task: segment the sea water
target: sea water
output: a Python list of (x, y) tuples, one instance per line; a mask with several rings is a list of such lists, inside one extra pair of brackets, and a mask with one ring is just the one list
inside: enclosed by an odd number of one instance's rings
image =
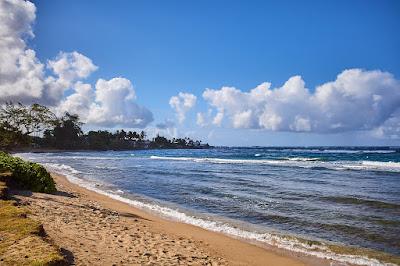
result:
[(370, 249), (400, 256), (400, 149), (395, 147), (314, 147), (310, 148), (270, 147), (228, 148), (218, 148), (195, 150), (180, 149), (172, 150), (151, 150), (84, 152), (40, 153), (22, 153), (16, 155), (43, 164), (50, 170), (66, 175), (71, 181), (101, 193), (165, 217), (231, 235), (317, 256), (357, 264), (378, 265), (382, 263), (359, 255), (337, 254), (326, 247), (331, 244)]

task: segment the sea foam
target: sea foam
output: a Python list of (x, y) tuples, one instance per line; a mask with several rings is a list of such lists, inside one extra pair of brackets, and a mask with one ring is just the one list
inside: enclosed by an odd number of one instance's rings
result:
[(277, 166), (309, 168), (323, 168), (333, 170), (360, 170), (377, 171), (400, 172), (400, 162), (361, 161), (324, 161), (320, 158), (296, 157), (285, 157), (280, 160), (250, 159), (232, 159), (210, 158), (182, 157), (174, 157), (150, 156), (151, 159), (161, 160), (184, 161), (191, 161), (201, 163), (230, 164), (255, 164)]

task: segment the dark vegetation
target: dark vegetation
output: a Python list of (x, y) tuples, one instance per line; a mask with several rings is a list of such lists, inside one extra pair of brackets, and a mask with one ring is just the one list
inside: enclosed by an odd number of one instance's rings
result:
[(3, 178), (7, 183), (18, 186), (20, 188), (27, 189), (36, 192), (50, 193), (54, 193), (56, 189), (54, 181), (50, 175), (44, 167), (36, 163), (28, 162), (16, 157), (11, 156), (3, 152), (0, 152), (0, 173), (9, 173), (9, 175), (4, 175)]
[(168, 139), (162, 136), (158, 136), (150, 140), (146, 138), (146, 133), (143, 131), (139, 132), (119, 130), (113, 132), (102, 130), (94, 131), (90, 131), (85, 134), (82, 130), (83, 123), (80, 121), (78, 116), (67, 112), (62, 117), (58, 117), (46, 107), (38, 104), (33, 104), (30, 106), (8, 102), (0, 107), (0, 150), (16, 150), (20, 149), (47, 150), (55, 149), (60, 150), (119, 150), (142, 149), (173, 148), (208, 148), (209, 144), (202, 144), (201, 141), (196, 141), (186, 138)]

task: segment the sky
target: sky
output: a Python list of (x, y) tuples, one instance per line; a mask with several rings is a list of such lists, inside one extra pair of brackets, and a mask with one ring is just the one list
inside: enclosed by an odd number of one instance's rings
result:
[(213, 145), (248, 146), (391, 145), (400, 145), (400, 6), (400, 1), (120, 1), (61, 0), (25, 2), (21, 0), (0, 0), (0, 44), (0, 100), (10, 100), (28, 103), (37, 102), (47, 105), (59, 115), (66, 111), (77, 113), (85, 123), (85, 130), (104, 128), (112, 130), (119, 128), (145, 130), (152, 135), (159, 133), (170, 137), (187, 136), (200, 139)]

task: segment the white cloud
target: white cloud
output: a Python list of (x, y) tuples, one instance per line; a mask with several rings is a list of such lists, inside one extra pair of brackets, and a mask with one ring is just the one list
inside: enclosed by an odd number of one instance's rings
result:
[(376, 128), (371, 131), (371, 135), (376, 138), (382, 139), (386, 139), (399, 140), (400, 138), (400, 109), (398, 109), (395, 114), (394, 114), (380, 126)]
[(200, 127), (205, 127), (207, 125), (206, 121), (205, 114), (204, 114), (200, 112), (198, 112), (196, 116), (197, 117), (196, 120), (197, 125), (202, 126)]
[(356, 130), (370, 130), (381, 126), (395, 115), (400, 106), (400, 82), (394, 78), (391, 73), (379, 71), (367, 71), (359, 69), (351, 69), (344, 71), (338, 75), (335, 81), (326, 83), (311, 91), (305, 87), (305, 83), (300, 76), (291, 77), (282, 87), (271, 89), (271, 83), (264, 83), (249, 92), (243, 92), (233, 87), (223, 87), (218, 90), (206, 89), (203, 94), (203, 98), (218, 112), (214, 119), (214, 124), (220, 125), (225, 115), (230, 121), (231, 125), (235, 128), (261, 128), (276, 131), (312, 132), (325, 133), (342, 132)]
[(96, 84), (94, 92), (90, 84), (86, 84), (81, 82), (77, 82), (74, 87), (74, 93), (65, 98), (56, 109), (57, 114), (61, 114), (67, 111), (71, 113), (78, 114), (85, 123), (96, 126), (107, 127), (122, 126), (132, 128), (143, 128), (153, 121), (153, 114), (147, 109), (140, 106), (135, 102), (136, 96), (134, 89), (130, 81), (124, 78), (114, 78), (110, 80), (99, 79)]
[(59, 105), (55, 108), (56, 114), (61, 115), (66, 112), (74, 114), (78, 114), (83, 119), (87, 118), (89, 114), (90, 108), (94, 100), (94, 93), (90, 84), (86, 84), (81, 82), (77, 82), (74, 86), (74, 93), (65, 98)]
[(175, 110), (179, 123), (183, 123), (186, 117), (186, 113), (192, 108), (194, 107), (196, 103), (197, 98), (194, 94), (180, 92), (177, 96), (172, 96), (170, 99), (169, 103), (171, 107)]
[(45, 66), (37, 59), (35, 51), (28, 48), (25, 39), (34, 37), (32, 26), (36, 17), (36, 9), (35, 5), (28, 1), (14, 0), (1, 0), (0, 5), (0, 95), (2, 101), (16, 101), (24, 103), (29, 103), (36, 102), (44, 104), (53, 105), (57, 104), (62, 98), (65, 90), (78, 78), (85, 78), (96, 68), (88, 58), (76, 52), (70, 53), (62, 53), (53, 61), (49, 61), (49, 65), (58, 78), (51, 76), (46, 76), (45, 71)]
[[(74, 93), (66, 97), (55, 109), (58, 114), (66, 112), (74, 113), (79, 115), (83, 122), (96, 126), (107, 127), (121, 126), (135, 128), (143, 128), (153, 121), (153, 114), (146, 108), (138, 105), (135, 101), (136, 97), (135, 91), (129, 79), (119, 77), (109, 80), (99, 79), (96, 84), (94, 91), (91, 85), (78, 81), (73, 85)], [(76, 52), (71, 53), (60, 53), (58, 57), (53, 61), (49, 61), (49, 65), (59, 77), (54, 83), (70, 86), (77, 80), (88, 77), (97, 68), (90, 59)]]
[(233, 115), (233, 127), (236, 128), (250, 128), (252, 125), (252, 109), (251, 111), (250, 109), (245, 111), (237, 113)]
[(151, 126), (145, 128), (146, 133), (148, 138), (151, 139), (157, 136), (158, 135), (163, 136), (167, 138), (176, 138), (181, 135), (182, 135), (181, 132), (179, 132), (177, 128), (173, 126), (169, 127), (170, 126), (164, 127), (166, 128), (155, 126), (157, 127)]
[(71, 53), (60, 52), (57, 57), (53, 60), (49, 60), (47, 64), (48, 68), (52, 70), (59, 78), (59, 82), (65, 87), (69, 87), (74, 82), (81, 79), (87, 78), (91, 73), (95, 71), (98, 67), (93, 64), (91, 59), (75, 51)]
[(35, 18), (36, 7), (31, 3), (23, 1), (5, 0), (0, 1), (0, 94), (1, 100), (19, 100), (24, 101), (30, 99), (41, 99), (45, 84), (43, 66), (37, 59), (34, 51), (26, 47), (25, 38), (34, 37), (31, 26)]
[(108, 80), (99, 79), (96, 84), (95, 97), (95, 101), (91, 104), (87, 119), (87, 123), (95, 125), (110, 127), (117, 126), (122, 126), (138, 128), (142, 128), (153, 121), (153, 115), (149, 110), (144, 107), (140, 106), (134, 101), (136, 98), (135, 92), (131, 83), (128, 79), (118, 77)]
[[(153, 114), (147, 109), (140, 106), (135, 102), (136, 96), (131, 82), (124, 78), (115, 78), (108, 81), (102, 79), (98, 80), (93, 91), (91, 84), (86, 84), (81, 81), (91, 75), (98, 67), (94, 65), (91, 59), (75, 51), (70, 53), (61, 52), (53, 59), (47, 61), (47, 68), (55, 75), (46, 75), (44, 65), (37, 58), (34, 50), (28, 48), (25, 39), (34, 36), (32, 28), (36, 15), (36, 8), (34, 4), (28, 1), (18, 0), (0, 0), (0, 100), (20, 102), (29, 104), (35, 102), (52, 106), (54, 111), (60, 115), (66, 111), (79, 115), (83, 121), (91, 125), (112, 127), (117, 125), (131, 127), (144, 127), (153, 120)], [(65, 97), (64, 92), (69, 89), (73, 89), (73, 93)]]
[(213, 119), (212, 124), (219, 126), (220, 126), (224, 117), (224, 113), (223, 111), (219, 111), (215, 116)]

